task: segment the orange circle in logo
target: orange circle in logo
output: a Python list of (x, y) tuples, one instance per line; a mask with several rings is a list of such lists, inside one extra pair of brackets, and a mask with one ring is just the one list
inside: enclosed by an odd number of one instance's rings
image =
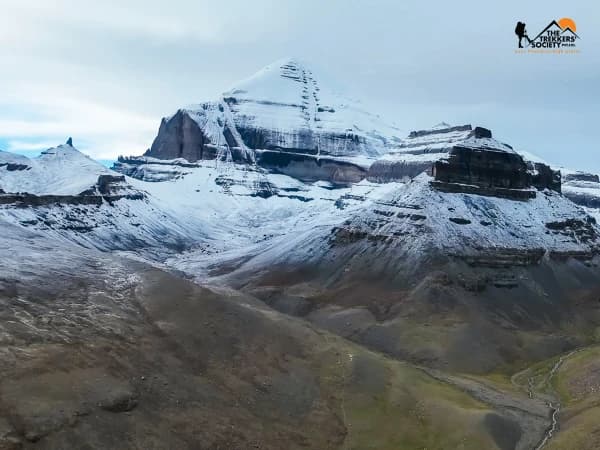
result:
[(564, 30), (568, 28), (572, 31), (576, 33), (576, 25), (574, 21), (570, 18), (569, 18), (564, 17), (557, 21), (558, 25)]

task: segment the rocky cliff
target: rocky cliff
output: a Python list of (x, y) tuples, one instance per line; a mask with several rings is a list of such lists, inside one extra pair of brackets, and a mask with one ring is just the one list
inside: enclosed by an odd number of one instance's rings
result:
[(453, 126), (446, 123), (441, 123), (432, 128), (425, 130), (413, 131), (403, 140), (399, 146), (381, 157), (370, 166), (367, 177), (371, 181), (381, 183), (393, 182), (397, 181), (406, 182), (423, 172), (430, 172), (435, 162), (448, 156), (448, 152), (453, 148), (454, 143), (466, 140), (472, 136), (473, 130), (471, 125)]
[(600, 218), (600, 178), (598, 175), (579, 171), (569, 171), (563, 169), (564, 173), (563, 180), (563, 192), (565, 196), (575, 203), (589, 209), (591, 213)]
[(520, 199), (535, 197), (535, 190), (549, 189), (560, 192), (561, 188), (561, 180), (559, 172), (542, 163), (526, 161), (510, 146), (493, 139), (491, 130), (481, 127), (474, 128), (470, 125), (453, 126), (443, 123), (431, 129), (411, 132), (399, 148), (382, 157), (370, 167), (367, 176), (370, 181), (381, 183), (399, 181), (406, 182), (424, 172), (431, 174), (434, 179), (433, 184), (436, 188), (449, 192), (464, 192)]
[(158, 134), (151, 147), (144, 156), (168, 160), (182, 158), (191, 163), (201, 160), (212, 160), (216, 159), (227, 160), (243, 163), (253, 163), (254, 155), (244, 144), (231, 119), (227, 105), (222, 102), (201, 104), (196, 110), (180, 110), (174, 115), (169, 118), (164, 118), (161, 123)]

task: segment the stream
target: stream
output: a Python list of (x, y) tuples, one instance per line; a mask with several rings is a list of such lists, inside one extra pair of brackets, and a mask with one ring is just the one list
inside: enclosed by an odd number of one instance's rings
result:
[[(556, 403), (548, 402), (548, 406), (551, 412), (551, 423), (539, 444), (535, 448), (534, 450), (541, 450), (553, 436), (558, 427), (558, 414), (559, 414), (561, 405), (556, 394), (557, 399)], [(565, 360), (567, 359), (579, 350), (574, 350), (566, 355), (560, 357), (558, 361), (554, 365), (549, 373), (545, 383), (550, 387), (551, 380)], [(528, 378), (528, 389), (529, 397), (533, 398), (534, 394), (533, 389), (534, 382), (533, 378)]]

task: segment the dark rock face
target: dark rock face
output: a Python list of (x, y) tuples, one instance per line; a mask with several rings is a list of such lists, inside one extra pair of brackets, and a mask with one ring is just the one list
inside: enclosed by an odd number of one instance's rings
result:
[(495, 187), (485, 187), (481, 186), (442, 182), (436, 181), (432, 181), (430, 185), (441, 192), (454, 193), (462, 193), (479, 195), (525, 201), (536, 197), (536, 191), (529, 189), (511, 189)]
[(477, 127), (472, 131), (472, 136), (476, 138), (492, 138), (492, 134), (491, 130), (481, 127)]
[(97, 184), (77, 195), (36, 195), (28, 193), (12, 193), (6, 194), (0, 188), (0, 205), (12, 205), (20, 208), (45, 206), (58, 204), (59, 205), (93, 205), (100, 206), (105, 201), (111, 203), (122, 199), (137, 200), (145, 199), (145, 194), (132, 188), (131, 186), (127, 184), (124, 176), (107, 175), (99, 175)]
[(574, 173), (569, 173), (564, 175), (563, 180), (565, 183), (568, 182), (581, 181), (585, 182), (600, 183), (600, 178), (598, 175), (584, 172), (578, 172)]
[(104, 174), (99, 176), (96, 184), (89, 189), (81, 193), (80, 196), (99, 196), (100, 198), (109, 202), (117, 201), (121, 199), (140, 200), (145, 198), (145, 194), (142, 192), (135, 189), (127, 183), (125, 177), (121, 175), (114, 175)]
[(299, 154), (268, 151), (257, 152), (257, 162), (260, 166), (306, 181), (327, 180), (336, 183), (352, 183), (361, 181), (366, 176), (367, 170), (363, 168), (353, 164), (328, 158), (315, 158)]
[(560, 172), (552, 170), (549, 166), (541, 163), (526, 163), (521, 156), (516, 153), (490, 150), (483, 148), (474, 148), (457, 145), (450, 152), (448, 158), (435, 162), (432, 168), (432, 175), (435, 179), (434, 186), (442, 191), (451, 192), (464, 192), (522, 200), (535, 197), (535, 192), (529, 189), (533, 187), (539, 190), (550, 189), (557, 192), (561, 192), (561, 177)]
[(454, 223), (461, 225), (467, 225), (471, 223), (471, 221), (467, 219), (459, 217), (453, 217), (449, 218), (449, 220)]
[(0, 168), (4, 167), (9, 171), (22, 171), (30, 169), (29, 165), (14, 163), (0, 163)]
[(453, 256), (466, 262), (469, 266), (479, 268), (505, 269), (513, 267), (525, 267), (539, 265), (545, 253), (543, 248), (526, 249), (518, 248), (504, 248), (502, 249), (486, 249), (486, 251), (478, 254), (464, 255), (453, 255)]
[(106, 195), (114, 194), (120, 190), (122, 186), (126, 181), (124, 176), (100, 175), (98, 178), (97, 184), (98, 190), (101, 194)]
[(582, 243), (595, 242), (599, 236), (595, 226), (596, 222), (594, 218), (590, 216), (588, 220), (570, 219), (566, 219), (562, 221), (548, 222), (546, 226), (551, 232), (575, 239)]
[(448, 128), (438, 129), (423, 130), (415, 131), (411, 131), (408, 138), (414, 138), (421, 137), (429, 135), (444, 133), (448, 133), (456, 131), (470, 131), (473, 127), (469, 124), (465, 125), (449, 127), (451, 126), (446, 127)]
[[(385, 157), (374, 162), (369, 169), (367, 179), (372, 182), (383, 183), (399, 181), (406, 182), (424, 172), (430, 172), (433, 165), (439, 159), (446, 158), (447, 154), (457, 142), (473, 137), (474, 132), (470, 124), (457, 126), (453, 126), (443, 123), (432, 129), (426, 130), (412, 131), (399, 147), (398, 152), (392, 152), (393, 157)], [(485, 130), (478, 127), (477, 130)]]
[(369, 168), (367, 177), (369, 181), (377, 183), (384, 183), (396, 181), (405, 182), (410, 180), (418, 175), (431, 169), (433, 162), (431, 161), (417, 162), (401, 160), (402, 161), (376, 160)]
[(561, 173), (552, 169), (548, 166), (542, 163), (528, 163), (530, 166), (531, 184), (539, 190), (550, 189), (561, 193)]
[(98, 206), (102, 204), (103, 200), (102, 196), (90, 195), (36, 195), (25, 193), (17, 193), (13, 194), (0, 195), (0, 205), (12, 205), (19, 208), (34, 207), (44, 206), (57, 204), (64, 205), (94, 205)]
[[(239, 131), (242, 138), (244, 142), (249, 148), (256, 149), (267, 149), (270, 147), (267, 141), (266, 133), (264, 130), (255, 128), (248, 128), (242, 127)], [(275, 148), (272, 145), (271, 148)]]
[(66, 142), (66, 145), (73, 147), (73, 142), (72, 137), (69, 137)]
[(240, 146), (240, 143), (238, 143), (230, 127), (226, 126), (225, 125), (223, 132), (223, 134), (228, 146), (231, 148), (235, 148)]
[(488, 195), (493, 193), (497, 188), (498, 193), (506, 194), (510, 190), (523, 190), (530, 186), (526, 163), (518, 154), (498, 151), (489, 151), (459, 146), (455, 146), (451, 151), (448, 159), (437, 161), (432, 168), (432, 175), (438, 183), (436, 187), (443, 183), (461, 186), (465, 185), (485, 189)]
[(535, 197), (535, 191), (530, 188), (540, 190), (549, 189), (561, 193), (561, 174), (542, 163), (526, 161), (509, 146), (493, 139), (491, 130), (481, 127), (474, 128), (470, 125), (452, 126), (441, 124), (430, 130), (413, 131), (397, 151), (373, 163), (369, 169), (367, 179), (373, 182), (382, 183), (398, 181), (406, 182), (424, 172), (429, 172), (436, 180), (431, 184), (439, 190), (446, 192), (459, 192), (524, 200)]
[[(381, 183), (397, 181), (406, 182), (424, 172), (430, 172), (436, 162), (443, 159), (447, 159), (447, 155), (460, 145), (461, 141), (482, 139), (482, 151), (489, 150), (489, 141), (492, 137), (492, 132), (488, 129), (481, 127), (473, 127), (469, 124), (457, 126), (453, 126), (443, 123), (429, 130), (412, 131), (400, 147), (398, 152), (392, 153), (393, 157), (386, 157), (373, 163), (369, 169), (367, 177), (370, 181)], [(505, 144), (495, 143), (508, 151), (512, 148)]]
[(198, 167), (198, 164), (186, 162), (183, 159), (162, 161), (157, 159), (152, 159), (151, 164), (147, 157), (127, 157), (119, 156), (118, 160), (111, 169), (127, 176), (149, 182), (158, 182), (176, 179), (188, 174), (190, 168)]
[(583, 207), (595, 209), (600, 209), (600, 179), (598, 175), (584, 172), (576, 172), (574, 173), (566, 173), (563, 177), (563, 194), (573, 202)]
[(486, 427), (490, 432), (497, 446), (502, 450), (507, 450), (516, 449), (523, 433), (521, 426), (517, 421), (503, 417), (494, 413), (486, 414), (484, 423)]
[(600, 195), (595, 195), (583, 192), (579, 192), (575, 191), (565, 190), (564, 195), (570, 200), (578, 205), (590, 208), (596, 209), (600, 209)]
[(209, 140), (196, 122), (183, 110), (179, 110), (174, 116), (169, 119), (163, 119), (160, 126), (159, 132), (151, 147), (144, 155), (160, 159), (170, 159), (183, 158), (191, 162), (193, 162), (204, 159), (212, 159), (216, 157), (216, 151)]
[(336, 150), (342, 148), (349, 154), (360, 154), (360, 149), (367, 145), (366, 139), (351, 132), (342, 134), (319, 131), (315, 131), (308, 129), (297, 130), (293, 147), (282, 142), (281, 136), (283, 131), (251, 127), (240, 123), (237, 128), (246, 146), (254, 150), (273, 150), (315, 156), (319, 154), (322, 155), (336, 156)]

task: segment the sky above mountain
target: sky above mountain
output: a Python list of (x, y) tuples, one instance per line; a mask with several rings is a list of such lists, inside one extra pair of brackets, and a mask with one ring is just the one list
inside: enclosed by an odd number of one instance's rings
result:
[[(428, 3), (391, 0), (222, 0), (121, 1), (61, 0), (0, 0), (0, 60), (0, 149), (30, 154), (65, 141), (71, 135), (80, 149), (98, 159), (109, 159), (121, 154), (139, 154), (149, 147), (162, 117), (182, 106), (214, 98), (235, 83), (275, 60), (293, 55), (324, 71), (340, 83), (340, 88), (363, 102), (365, 109), (378, 113), (407, 131), (426, 128), (443, 121), (455, 124), (470, 123), (491, 128), (497, 138), (555, 164), (600, 172), (596, 126), (600, 107), (600, 6), (588, 0), (518, 2), (513, 0), (486, 4), (470, 1)], [(518, 41), (513, 31), (518, 20), (525, 22), (532, 38), (552, 20), (567, 16), (576, 20), (580, 55), (519, 55), (514, 52)]]

